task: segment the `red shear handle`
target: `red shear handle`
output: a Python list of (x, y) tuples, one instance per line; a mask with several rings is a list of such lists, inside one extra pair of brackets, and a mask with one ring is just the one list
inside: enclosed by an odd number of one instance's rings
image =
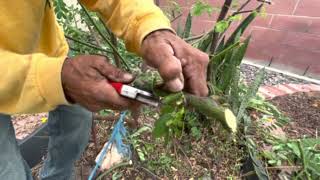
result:
[(123, 85), (122, 83), (109, 81), (110, 83), (121, 96), (121, 92)]

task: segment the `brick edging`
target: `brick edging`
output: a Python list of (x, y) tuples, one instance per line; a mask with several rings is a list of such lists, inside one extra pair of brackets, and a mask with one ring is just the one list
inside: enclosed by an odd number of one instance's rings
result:
[(312, 84), (279, 84), (281, 85), (267, 86), (263, 86), (259, 88), (258, 93), (267, 99), (272, 99), (278, 96), (284, 96), (282, 95), (292, 94), (298, 92), (303, 92), (320, 91), (320, 85)]

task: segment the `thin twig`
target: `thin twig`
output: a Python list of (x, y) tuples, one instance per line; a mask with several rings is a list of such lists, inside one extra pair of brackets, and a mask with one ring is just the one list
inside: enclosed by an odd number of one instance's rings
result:
[(102, 178), (106, 176), (111, 172), (116, 169), (124, 166), (128, 166), (132, 164), (129, 162), (122, 162), (124, 163), (120, 163), (115, 165), (110, 168), (105, 172), (100, 175), (99, 176), (97, 179), (97, 180), (101, 180)]
[(68, 35), (65, 35), (66, 38), (70, 40), (74, 41), (85, 46), (98, 50), (104, 52), (109, 53), (109, 54), (113, 52), (108, 50), (107, 50), (97, 46), (93, 44), (82, 41), (78, 39), (76, 39)]
[(238, 12), (242, 11), (251, 1), (252, 0), (248, 0), (244, 3), (243, 3), (237, 11)]
[(198, 44), (196, 43), (200, 42), (210, 34), (214, 32), (214, 28), (212, 28), (212, 29), (208, 31), (205, 33), (204, 34), (201, 38), (191, 43), (191, 45)]
[(257, 9), (252, 9), (250, 10), (238, 11), (233, 13), (232, 16), (234, 16), (239, 14), (250, 13), (256, 10)]
[[(121, 63), (120, 58), (114, 50), (113, 54), (116, 66), (119, 67), (121, 66)], [(117, 38), (112, 32), (110, 36), (112, 44), (116, 47), (118, 46), (117, 39)]]
[(206, 33), (205, 33), (198, 35), (186, 38), (184, 40), (187, 42), (199, 39), (203, 37)]
[(88, 28), (91, 34), (95, 40), (95, 41), (97, 44), (97, 45), (101, 47), (101, 44), (98, 38), (95, 33), (92, 29), (88, 22), (86, 20), (84, 21)]
[(90, 21), (91, 23), (95, 28), (104, 41), (108, 42), (107, 43), (117, 55), (118, 55), (122, 62), (124, 64), (127, 71), (131, 72), (130, 68), (126, 61), (124, 59), (120, 54), (116, 48), (117, 47), (114, 47), (110, 40), (105, 36), (99, 28), (98, 26), (92, 18), (89, 13), (84, 6), (80, 3), (79, 3), (82, 8), (82, 10), (83, 10)]
[[(99, 15), (99, 20), (102, 25), (103, 23), (103, 25), (109, 36), (113, 45), (117, 48), (118, 44), (117, 38), (110, 30), (106, 25), (101, 17)], [(120, 60), (121, 62), (120, 58), (122, 58), (118, 56), (116, 52), (113, 52), (113, 54), (116, 66), (119, 67), (120, 67), (121, 63)]]
[(230, 50), (234, 48), (239, 46), (240, 45), (240, 41), (237, 42), (232, 45), (228, 47), (222, 51), (215, 55), (213, 54), (209, 55), (210, 58), (220, 56), (224, 54)]
[[(260, 12), (262, 7), (263, 7), (264, 3), (263, 2), (257, 7), (256, 8), (256, 9), (250, 11), (252, 12), (253, 11)], [(227, 30), (227, 29), (223, 31), (225, 32), (220, 33), (219, 37), (218, 42), (222, 39), (224, 34), (225, 34)], [(233, 14), (231, 15), (227, 18), (227, 19), (235, 15)], [(231, 23), (232, 23), (230, 20), (229, 25), (229, 27)]]
[(299, 166), (277, 166), (273, 167), (266, 167), (266, 169), (271, 170), (277, 170), (288, 169), (293, 170), (291, 169), (295, 170), (299, 170), (303, 167)]
[(139, 168), (143, 170), (149, 174), (154, 178), (159, 180), (163, 179), (152, 172), (148, 169), (140, 165), (136, 167)]
[(104, 27), (110, 37), (111, 33), (112, 33), (103, 20), (99, 15), (98, 17), (100, 22)]
[[(84, 53), (79, 49), (77, 49), (69, 46), (69, 49), (73, 51), (79, 52), (80, 53)], [(108, 56), (104, 55), (106, 54), (94, 53), (94, 55), (97, 55), (105, 57), (108, 59)]]
[(257, 0), (258, 2), (265, 3), (271, 5), (272, 4), (272, 0)]
[(188, 157), (180, 145), (178, 141), (175, 140), (175, 143), (180, 151), (181, 151), (187, 160), (188, 163), (191, 169), (192, 169), (192, 164)]
[(169, 21), (172, 23), (183, 15), (183, 13), (180, 13), (180, 14), (176, 16), (172, 19)]

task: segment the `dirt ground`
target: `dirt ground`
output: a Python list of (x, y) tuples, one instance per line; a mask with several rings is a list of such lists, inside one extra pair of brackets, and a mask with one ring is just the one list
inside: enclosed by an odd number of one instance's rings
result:
[(40, 113), (38, 114), (30, 114), (16, 115), (12, 116), (12, 122), (15, 129), (16, 138), (18, 139), (22, 139), (26, 137), (39, 127), (40, 127), (43, 122), (42, 121), (46, 120), (47, 116), (47, 113)]
[(277, 97), (270, 101), (275, 104), (282, 112), (290, 118), (290, 124), (283, 129), (289, 137), (296, 138), (301, 138), (304, 136), (315, 137), (318, 132), (319, 135), (320, 129), (320, 92), (313, 92), (307, 93), (301, 92), (290, 95)]

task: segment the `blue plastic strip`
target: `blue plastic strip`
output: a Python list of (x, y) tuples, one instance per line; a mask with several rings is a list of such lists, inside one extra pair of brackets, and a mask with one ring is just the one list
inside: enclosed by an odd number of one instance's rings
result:
[(126, 113), (126, 111), (123, 112), (122, 111), (119, 119), (115, 126), (113, 131), (111, 135), (111, 137), (106, 146), (103, 147), (101, 154), (94, 168), (91, 172), (89, 177), (88, 180), (93, 180), (94, 177), (102, 162), (106, 155), (107, 151), (112, 143), (116, 142), (117, 150), (118, 148), (119, 153), (126, 155), (128, 155), (130, 154), (130, 150), (128, 145), (123, 144), (122, 139), (125, 135), (126, 137), (126, 130), (123, 124)]

